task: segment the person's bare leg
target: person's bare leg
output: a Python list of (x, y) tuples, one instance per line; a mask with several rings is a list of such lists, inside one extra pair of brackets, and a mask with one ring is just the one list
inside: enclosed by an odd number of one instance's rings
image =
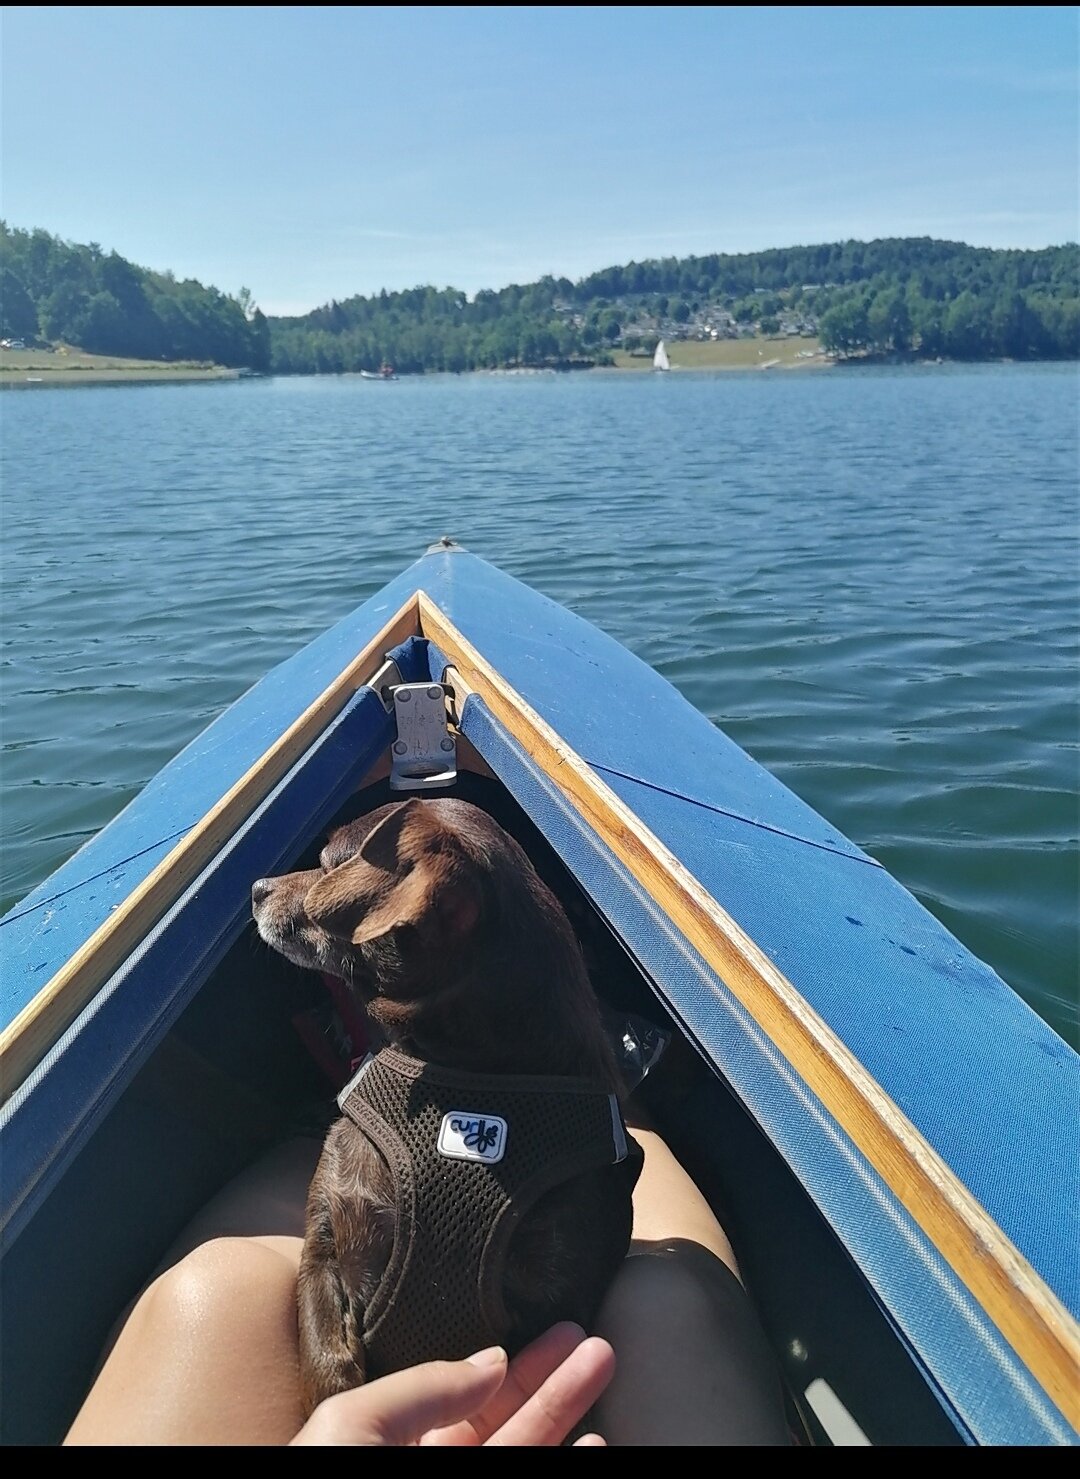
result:
[(739, 1271), (731, 1243), (701, 1192), (658, 1133), (637, 1125), (630, 1125), (631, 1133), (641, 1146), (645, 1156), (644, 1165), (634, 1193), (632, 1255), (645, 1252), (654, 1254), (666, 1241), (677, 1240), (695, 1243), (710, 1253), (738, 1277)]
[[(274, 1150), (229, 1185), (198, 1214), (164, 1259), (165, 1272), (139, 1298), (68, 1437), (68, 1443), (286, 1443), (302, 1425), (297, 1390), (296, 1274), (302, 1231), (305, 1195), (320, 1149), (317, 1141), (293, 1141)], [(789, 1442), (775, 1365), (739, 1280), (731, 1245), (700, 1192), (657, 1133), (633, 1127), (646, 1158), (634, 1197), (634, 1237), (629, 1256), (602, 1306), (596, 1329), (616, 1349), (616, 1376), (595, 1410), (592, 1424), (614, 1445), (734, 1445)]]
[(130, 1301), (114, 1324), (98, 1361), (98, 1373), (141, 1295), (155, 1279), (201, 1245), (215, 1239), (293, 1237), (303, 1239), (307, 1191), (321, 1150), (321, 1142), (309, 1137), (295, 1137), (274, 1146), (227, 1183), (196, 1214), (171, 1245), (138, 1295)]
[(135, 1304), (64, 1443), (68, 1445), (285, 1445), (302, 1427), (297, 1365), (296, 1279), (302, 1242), (297, 1237), (221, 1238), (202, 1244), (154, 1281)]
[(295, 1286), (302, 1240), (307, 1190), (321, 1149), (319, 1140), (300, 1137), (278, 1144), (233, 1179), (198, 1212), (159, 1262), (157, 1274), (116, 1324), (90, 1392), (65, 1441), (72, 1444), (286, 1443), (301, 1424), (298, 1394)]
[(610, 1341), (616, 1353), (616, 1375), (592, 1413), (591, 1424), (614, 1446), (715, 1446), (788, 1445), (791, 1441), (785, 1416), (778, 1368), (740, 1280), (732, 1246), (701, 1193), (657, 1133), (635, 1127), (631, 1130), (645, 1152), (645, 1163), (634, 1196), (634, 1229), (630, 1253), (605, 1299), (594, 1332)]

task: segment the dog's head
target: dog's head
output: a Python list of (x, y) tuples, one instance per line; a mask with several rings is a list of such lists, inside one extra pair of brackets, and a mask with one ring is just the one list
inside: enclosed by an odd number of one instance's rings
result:
[(321, 852), (319, 869), (257, 880), (252, 889), (253, 912), (261, 937), (297, 964), (328, 971), (366, 987), (369, 969), (380, 976), (381, 941), (393, 939), (400, 953), (413, 957), (414, 965), (402, 989), (423, 989), (422, 957), (467, 936), (478, 917), (481, 872), (463, 850), (450, 844), (458, 836), (436, 804), (405, 801), (382, 807), (335, 831)]
[(333, 833), (322, 853), (319, 869), (256, 881), (252, 891), (254, 915), (261, 937), (296, 963), (337, 974), (353, 985), (390, 1038), (427, 1058), (498, 1072), (594, 1072), (607, 1065), (597, 1009), (577, 942), (566, 916), (517, 843), (483, 810), (453, 798), (411, 799), (386, 805)]

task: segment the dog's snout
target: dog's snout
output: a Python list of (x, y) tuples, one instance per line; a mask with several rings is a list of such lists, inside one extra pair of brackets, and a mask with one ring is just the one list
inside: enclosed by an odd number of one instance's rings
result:
[(260, 878), (253, 883), (251, 892), (253, 907), (258, 907), (272, 892), (273, 884), (272, 880), (267, 878)]

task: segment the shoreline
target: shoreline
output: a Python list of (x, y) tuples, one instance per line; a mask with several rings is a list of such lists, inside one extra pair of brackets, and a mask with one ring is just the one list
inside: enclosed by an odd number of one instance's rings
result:
[(725, 374), (729, 373), (778, 372), (831, 369), (836, 368), (837, 361), (830, 359), (821, 358), (814, 360), (765, 362), (680, 364), (672, 360), (669, 371), (655, 371), (651, 361), (634, 365), (618, 364), (592, 367), (589, 373), (639, 373), (643, 371), (659, 375), (691, 372)]
[[(1017, 362), (1008, 360), (961, 361), (935, 358), (864, 355), (835, 356), (827, 353), (776, 355), (765, 358), (714, 354), (717, 346), (690, 341), (676, 341), (675, 347), (698, 351), (690, 356), (672, 355), (670, 371), (655, 372), (651, 359), (619, 351), (615, 364), (567, 367), (550, 365), (515, 366), (447, 372), (443, 371), (416, 372), (396, 377), (402, 379), (423, 379), (426, 375), (529, 376), (585, 373), (590, 375), (663, 374), (692, 372), (714, 374), (766, 372), (815, 371), (903, 365), (933, 367), (954, 364), (1008, 364)], [(27, 390), (50, 386), (172, 384), (279, 378), (362, 378), (354, 371), (273, 374), (272, 370), (257, 374), (240, 369), (220, 366), (178, 365), (149, 365), (59, 366), (37, 364), (17, 367), (0, 364), (0, 390)], [(761, 341), (746, 340), (741, 343), (751, 346)], [(1058, 363), (1064, 361), (1041, 361), (1037, 363)]]
[(241, 378), (236, 371), (226, 369), (214, 371), (190, 370), (135, 371), (113, 370), (44, 370), (29, 372), (0, 369), (0, 389), (32, 389), (38, 386), (61, 385), (181, 383), (186, 382), (235, 380)]
[(147, 383), (242, 379), (242, 371), (210, 362), (193, 360), (171, 361), (142, 360), (116, 355), (100, 355), (82, 351), (69, 346), (59, 346), (52, 349), (37, 348), (25, 349), (0, 348), (0, 388), (32, 388), (38, 385), (62, 385), (116, 383)]
[[(735, 339), (704, 340), (690, 339), (665, 341), (671, 372), (682, 370), (733, 371), (819, 369), (832, 366), (835, 360), (824, 351), (818, 338), (790, 335), (766, 338), (750, 337)], [(598, 368), (635, 372), (654, 372), (652, 355), (616, 349), (612, 352), (615, 364)]]

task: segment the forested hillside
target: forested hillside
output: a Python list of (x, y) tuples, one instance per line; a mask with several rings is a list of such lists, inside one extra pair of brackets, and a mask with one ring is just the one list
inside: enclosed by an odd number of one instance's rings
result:
[(286, 373), (374, 370), (389, 362), (401, 373), (535, 365), (575, 366), (609, 362), (614, 349), (650, 351), (657, 339), (725, 339), (783, 334), (817, 338), (838, 356), (904, 355), (967, 359), (1080, 358), (1080, 249), (1076, 244), (1029, 251), (987, 249), (923, 238), (840, 243), (739, 254), (650, 260), (602, 270), (576, 282), (554, 277), (474, 294), (430, 286), (334, 301), (299, 317), (265, 319), (244, 289), (236, 296), (141, 268), (97, 246), (66, 243), (42, 230), (14, 230), (0, 223), (0, 329), (4, 336), (60, 341), (91, 351), (154, 359), (194, 359)]
[(897, 239), (772, 250), (758, 253), (651, 260), (602, 270), (576, 283), (547, 276), (534, 285), (478, 293), (471, 301), (459, 290), (426, 288), (330, 303), (303, 317), (271, 320), (274, 369), (281, 372), (372, 369), (387, 360), (403, 371), (603, 360), (613, 347), (647, 348), (658, 338), (730, 337), (786, 332), (820, 335), (826, 347), (844, 355), (909, 352), (962, 359), (1075, 357), (1080, 354), (1080, 249), (1074, 245), (1031, 251), (992, 250), (927, 239)]
[(0, 332), (4, 337), (61, 342), (96, 353), (148, 359), (212, 361), (223, 366), (269, 368), (270, 347), (268, 322), (244, 292), (237, 299), (192, 280), (178, 281), (170, 274), (139, 268), (114, 252), (105, 253), (99, 246), (67, 243), (43, 230), (24, 231), (0, 223)]
[(536, 285), (478, 292), (471, 301), (460, 290), (425, 287), (331, 303), (301, 318), (271, 319), (273, 369), (283, 373), (377, 369), (383, 361), (406, 373), (430, 370), (460, 371), (524, 364), (589, 364), (608, 359), (606, 351), (619, 336), (608, 338), (558, 308), (562, 286), (572, 293), (572, 285), (546, 278)]
[(666, 297), (676, 319), (691, 317), (703, 300), (728, 308), (736, 322), (767, 321), (793, 312), (812, 320), (827, 348), (843, 352), (920, 350), (921, 354), (962, 359), (1068, 357), (1080, 355), (1080, 249), (1074, 244), (1034, 251), (994, 250), (918, 237), (779, 249), (736, 256), (715, 255), (639, 263), (597, 272), (575, 287), (576, 302), (657, 302)]

